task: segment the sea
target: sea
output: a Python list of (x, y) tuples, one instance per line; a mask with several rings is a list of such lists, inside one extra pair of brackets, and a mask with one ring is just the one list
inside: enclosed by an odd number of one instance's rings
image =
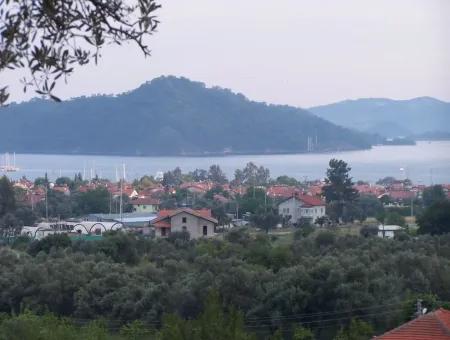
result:
[[(272, 178), (283, 175), (291, 176), (299, 180), (311, 180), (324, 178), (329, 161), (333, 158), (341, 159), (347, 162), (352, 169), (350, 174), (355, 180), (361, 180), (373, 183), (382, 177), (391, 176), (400, 179), (408, 178), (418, 184), (450, 184), (450, 141), (419, 141), (416, 145), (394, 146), (375, 146), (368, 150), (351, 151), (327, 153), (284, 154), (270, 155), (233, 155), (209, 157), (142, 157), (83, 155), (41, 154), (16, 154), (16, 164), (18, 171), (5, 173), (9, 178), (16, 179), (24, 176), (31, 180), (46, 175), (52, 180), (62, 176), (72, 177), (77, 173), (81, 173), (87, 179), (96, 176), (116, 180), (124, 175), (127, 180), (132, 180), (147, 175), (153, 175), (180, 167), (184, 173), (198, 169), (208, 169), (211, 164), (218, 164), (231, 180), (237, 168), (242, 168), (249, 162), (254, 162), (257, 166), (261, 165), (269, 169)], [(1, 157), (0, 166), (3, 161), (4, 156)]]

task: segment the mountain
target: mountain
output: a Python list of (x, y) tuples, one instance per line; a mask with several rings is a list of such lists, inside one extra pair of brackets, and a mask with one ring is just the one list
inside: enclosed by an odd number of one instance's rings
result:
[(339, 125), (350, 128), (357, 129), (364, 132), (377, 133), (385, 137), (407, 136), (415, 134), (421, 134), (438, 131), (450, 132), (450, 103), (445, 102), (429, 97), (421, 97), (408, 100), (395, 100), (379, 98), (372, 98), (342, 101), (337, 103), (309, 108), (308, 110), (321, 117)]
[(132, 91), (115, 96), (100, 95), (89, 97), (81, 97), (60, 103), (39, 99), (0, 108), (0, 151), (39, 153), (147, 155), (198, 155), (236, 153), (285, 153), (304, 152), (308, 150), (308, 139), (310, 151), (351, 150), (371, 147), (367, 136), (333, 124), (302, 109), (286, 106), (272, 105), (251, 101), (242, 95), (218, 87), (208, 88), (203, 84), (186, 79), (169, 76), (155, 79)]

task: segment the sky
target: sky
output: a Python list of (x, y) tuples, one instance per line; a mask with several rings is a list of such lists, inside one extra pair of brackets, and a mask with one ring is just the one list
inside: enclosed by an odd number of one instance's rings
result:
[[(102, 51), (102, 58), (97, 66), (91, 65), (80, 68), (70, 77), (67, 84), (59, 83), (55, 93), (65, 99), (82, 95), (122, 93), (133, 89), (145, 82), (162, 75), (177, 75), (204, 82), (209, 86), (221, 86), (243, 94), (253, 100), (306, 107), (365, 97), (386, 97), (396, 99), (406, 99), (423, 96), (430, 96), (450, 102), (450, 0), (213, 0), (159, 0), (163, 7), (158, 13), (161, 23), (156, 34), (148, 41), (152, 49), (152, 56), (146, 59), (133, 45), (109, 46)], [(22, 72), (9, 72), (0, 75), (0, 82), (10, 85), (11, 101), (21, 101), (32, 97), (32, 93), (23, 93), (19, 79)]]

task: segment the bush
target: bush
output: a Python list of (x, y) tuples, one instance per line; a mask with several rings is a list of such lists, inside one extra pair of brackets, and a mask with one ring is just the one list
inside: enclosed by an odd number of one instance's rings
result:
[(336, 236), (334, 232), (330, 231), (322, 231), (316, 236), (315, 240), (316, 244), (320, 247), (326, 247), (334, 244), (336, 239)]
[(417, 233), (424, 234), (440, 235), (450, 232), (450, 200), (444, 200), (446, 201), (435, 202), (428, 208), (425, 211), (418, 219), (419, 228)]
[(296, 230), (294, 233), (294, 239), (297, 240), (304, 238), (308, 236), (314, 232), (314, 227), (310, 225), (306, 225), (296, 229)]
[(171, 232), (167, 239), (170, 242), (174, 244), (179, 243), (179, 241), (186, 242), (188, 242), (190, 239), (190, 233), (187, 231), (179, 231), (175, 232)]
[(388, 225), (392, 225), (405, 226), (405, 219), (402, 215), (397, 212), (388, 212), (385, 217), (385, 222), (384, 224)]
[(364, 225), (361, 229), (360, 231), (360, 235), (363, 237), (373, 237), (378, 235), (378, 226), (374, 225)]
[(33, 256), (35, 256), (42, 251), (48, 254), (52, 248), (66, 248), (71, 246), (71, 240), (67, 234), (61, 233), (63, 234), (57, 234), (49, 235), (40, 240), (36, 240), (30, 243), (28, 249), (28, 253)]

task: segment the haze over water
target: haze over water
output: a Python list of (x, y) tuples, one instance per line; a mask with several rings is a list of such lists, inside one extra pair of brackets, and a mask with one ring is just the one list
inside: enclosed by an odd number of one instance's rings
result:
[(246, 163), (251, 161), (269, 168), (272, 178), (282, 175), (292, 176), (300, 180), (307, 180), (324, 178), (328, 163), (331, 158), (337, 158), (345, 160), (352, 168), (351, 174), (355, 180), (362, 180), (373, 182), (386, 176), (392, 176), (400, 179), (407, 177), (416, 183), (425, 184), (450, 183), (450, 141), (441, 141), (427, 142), (423, 141), (414, 146), (376, 146), (369, 150), (316, 154), (266, 155), (245, 155), (218, 157), (130, 157), (87, 155), (56, 155), (20, 154), (16, 155), (16, 162), (21, 171), (13, 173), (7, 173), (9, 177), (16, 179), (25, 176), (30, 179), (42, 176), (47, 172), (50, 179), (53, 180), (61, 175), (71, 177), (77, 172), (85, 173), (88, 179), (92, 173), (104, 178), (116, 180), (116, 168), (121, 176), (122, 163), (126, 165), (126, 177), (128, 181), (146, 175), (154, 175), (159, 171), (171, 170), (178, 166), (186, 173), (197, 168), (208, 169), (211, 164), (219, 164), (230, 180), (233, 178), (235, 169), (244, 167)]

